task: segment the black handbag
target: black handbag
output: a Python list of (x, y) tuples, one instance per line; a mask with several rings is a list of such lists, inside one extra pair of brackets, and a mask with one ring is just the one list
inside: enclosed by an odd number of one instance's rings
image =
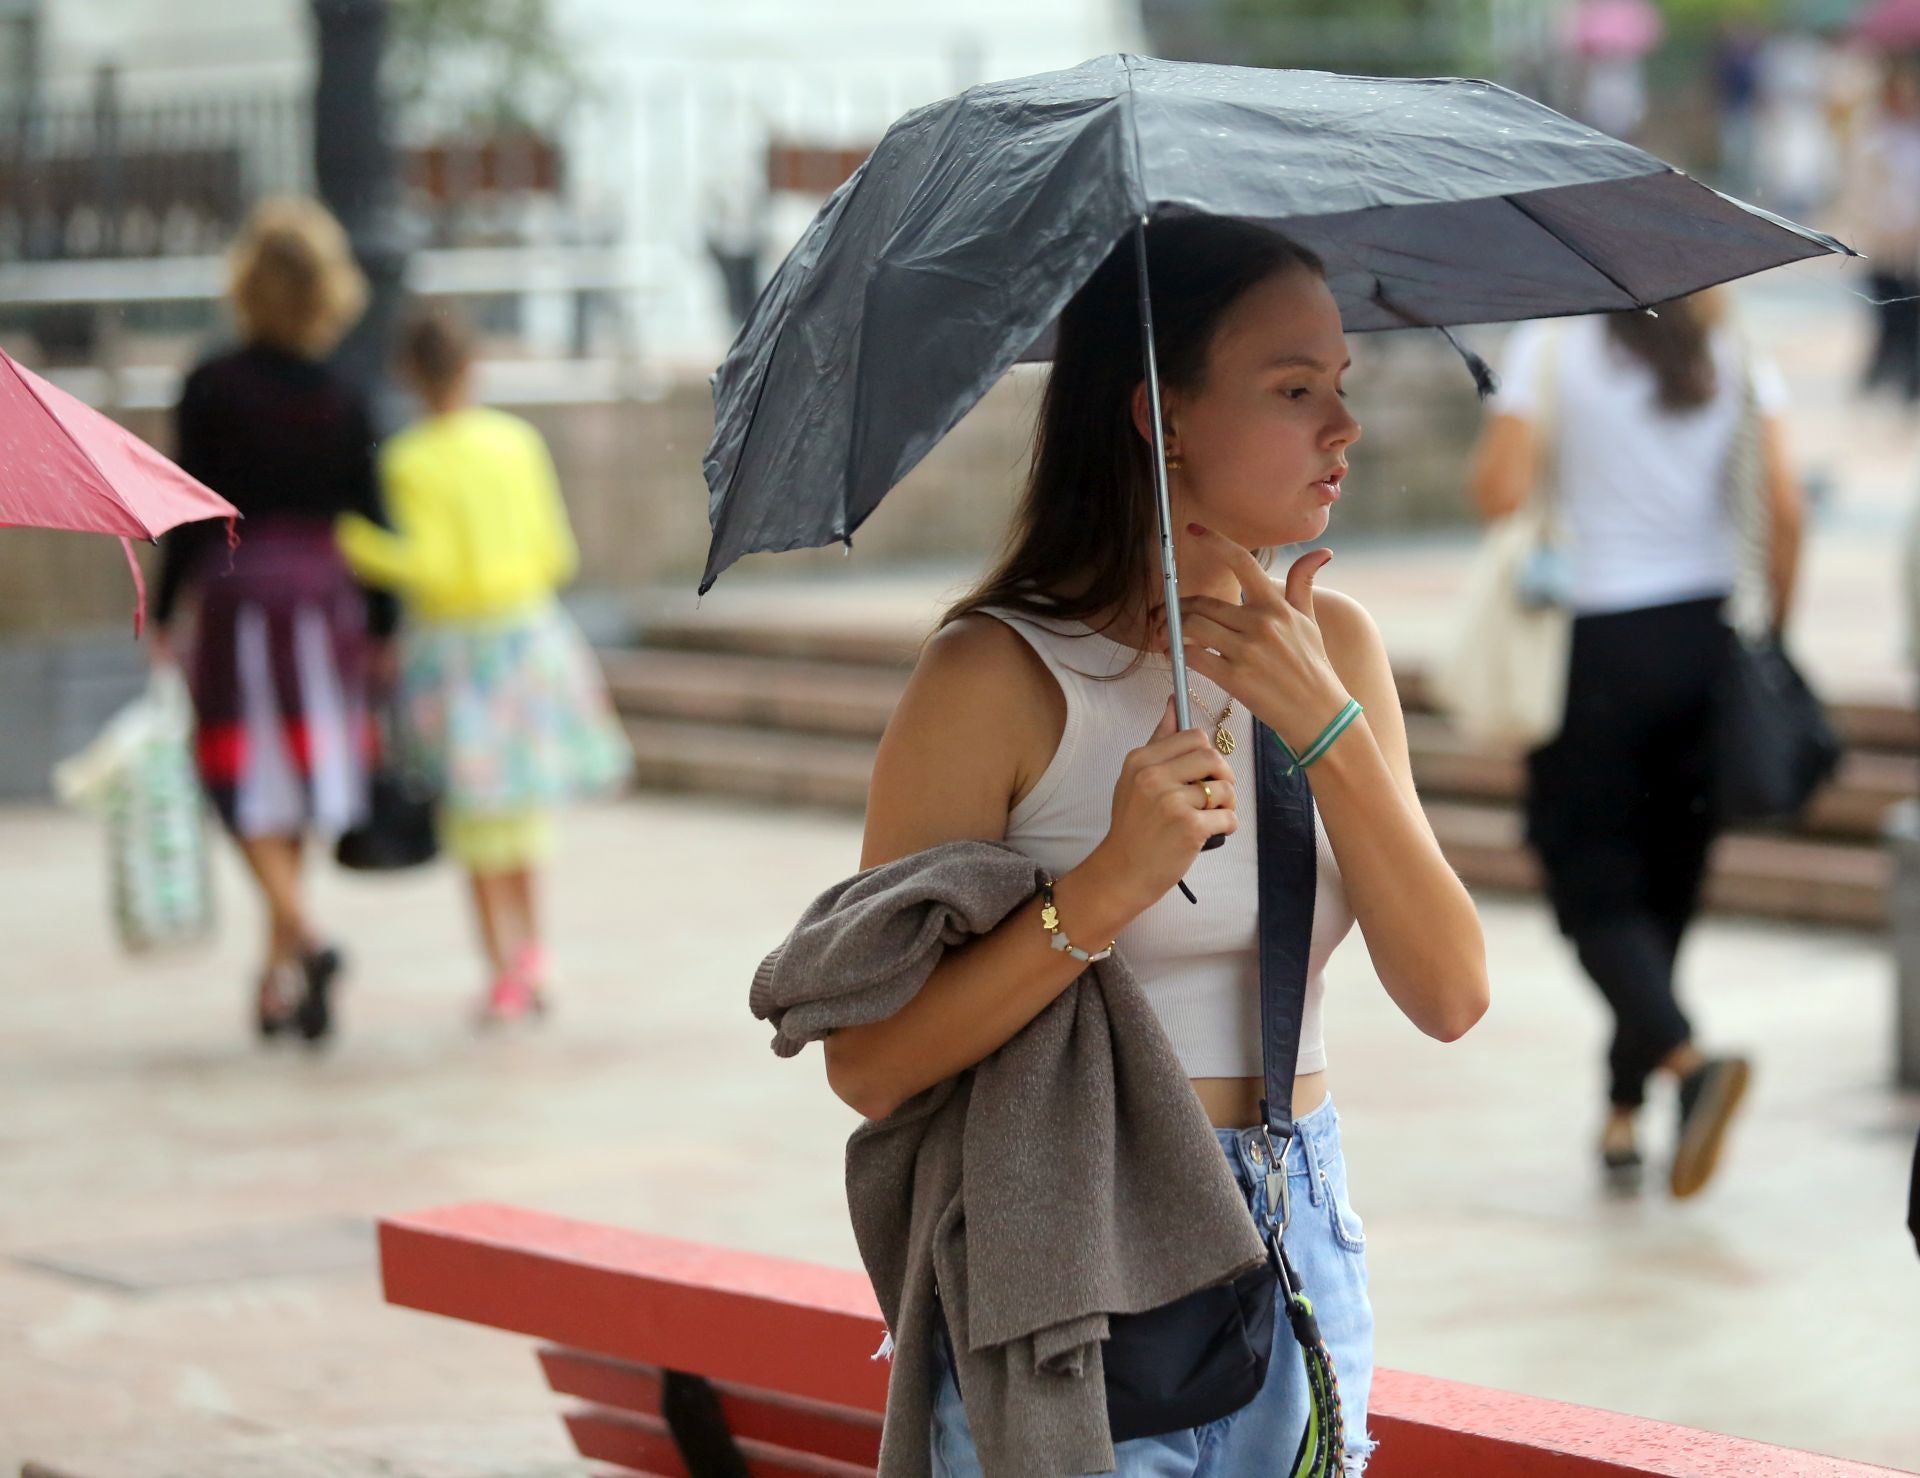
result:
[(1838, 767), (1843, 747), (1820, 702), (1787, 655), (1777, 635), (1754, 640), (1736, 635), (1714, 691), (1711, 785), (1715, 817), (1726, 826), (1782, 820), (1796, 816)]
[(437, 798), (430, 782), (415, 768), (406, 763), (396, 740), (397, 718), (390, 706), (382, 711), (378, 728), (378, 760), (370, 783), (370, 806), (365, 820), (336, 839), (335, 860), (339, 866), (353, 871), (382, 872), (402, 870), (430, 863), (439, 854), (435, 816)]
[(1712, 695), (1710, 802), (1714, 819), (1723, 827), (1786, 820), (1797, 815), (1838, 766), (1842, 746), (1821, 705), (1783, 648), (1769, 574), (1774, 532), (1766, 481), (1758, 404), (1749, 369), (1744, 371), (1742, 408), (1724, 466), (1724, 495), (1737, 538), (1735, 583), (1729, 606), (1734, 635)]
[[(1238, 1278), (1142, 1313), (1112, 1316), (1103, 1356), (1110, 1434), (1115, 1442), (1198, 1426), (1240, 1410), (1260, 1392), (1275, 1354), (1276, 1292), (1284, 1292), (1292, 1331), (1305, 1363), (1312, 1396), (1310, 1422), (1290, 1472), (1305, 1478), (1338, 1474), (1343, 1444), (1338, 1398), (1330, 1361), (1281, 1244), (1284, 1216), (1269, 1241), (1267, 1262)], [(1306, 997), (1317, 874), (1314, 807), (1304, 772), (1292, 764), (1269, 729), (1256, 722), (1254, 744), (1258, 815), (1259, 965), (1262, 1021), (1263, 1119), (1276, 1180), (1284, 1196), (1286, 1152), (1294, 1133), (1290, 1106)]]

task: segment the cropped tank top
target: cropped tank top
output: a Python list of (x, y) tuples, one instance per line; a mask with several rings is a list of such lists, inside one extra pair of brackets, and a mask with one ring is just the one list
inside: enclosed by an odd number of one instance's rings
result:
[[(1191, 903), (1175, 888), (1124, 928), (1114, 944), (1138, 979), (1190, 1078), (1257, 1078), (1262, 1074), (1257, 935), (1257, 831), (1251, 718), (1237, 703), (1226, 724), (1232, 738), (1239, 827), (1222, 847), (1198, 854), (1185, 879), (1199, 902)], [(1141, 654), (1075, 621), (1043, 619), (993, 608), (986, 612), (1019, 633), (1047, 665), (1065, 697), (1066, 719), (1058, 747), (1038, 782), (1010, 813), (1004, 840), (1058, 876), (1081, 862), (1106, 835), (1111, 819), (1113, 791), (1126, 755), (1150, 739), (1171, 692), (1171, 663), (1158, 653)], [(1325, 964), (1354, 922), (1334, 856), (1315, 813), (1318, 874), (1309, 959), (1309, 978), (1297, 1070), (1305, 1075), (1326, 1068), (1322, 1012)], [(1223, 690), (1191, 671), (1195, 723), (1210, 730), (1228, 701)], [(1107, 942), (1075, 940), (1090, 949)]]

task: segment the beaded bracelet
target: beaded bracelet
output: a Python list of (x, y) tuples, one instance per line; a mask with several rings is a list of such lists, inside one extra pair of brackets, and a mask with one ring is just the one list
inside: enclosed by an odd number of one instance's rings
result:
[(1103, 961), (1111, 957), (1114, 946), (1113, 942), (1099, 952), (1089, 952), (1073, 945), (1067, 935), (1061, 928), (1058, 912), (1054, 899), (1052, 879), (1043, 878), (1041, 885), (1041, 898), (1043, 906), (1041, 916), (1042, 927), (1050, 937), (1050, 948), (1067, 953), (1078, 961), (1090, 963)]
[(1302, 753), (1296, 754), (1276, 732), (1275, 736), (1291, 762), (1288, 774), (1295, 768), (1305, 769), (1317, 761), (1364, 711), (1362, 705), (1356, 700), (1350, 698), (1342, 709), (1313, 742)]

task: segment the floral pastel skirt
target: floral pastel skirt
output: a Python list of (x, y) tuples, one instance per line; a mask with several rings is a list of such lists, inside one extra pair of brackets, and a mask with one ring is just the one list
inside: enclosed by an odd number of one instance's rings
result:
[(412, 624), (404, 634), (401, 685), (405, 744), (411, 760), (431, 779), (449, 812), (479, 817), (526, 812), (614, 789), (628, 777), (633, 753), (612, 708), (598, 664), (580, 631), (556, 602), (546, 603), (502, 617)]

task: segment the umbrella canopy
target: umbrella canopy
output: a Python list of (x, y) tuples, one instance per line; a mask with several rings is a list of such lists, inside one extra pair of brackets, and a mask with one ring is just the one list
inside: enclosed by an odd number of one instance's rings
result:
[(1920, 0), (1876, 0), (1860, 16), (1852, 33), (1856, 40), (1875, 49), (1892, 52), (1920, 50)]
[(716, 427), (704, 461), (713, 536), (701, 591), (740, 555), (846, 541), (885, 496), (1015, 361), (1047, 357), (1054, 318), (1123, 236), (1152, 214), (1190, 210), (1267, 224), (1321, 255), (1349, 331), (1503, 321), (1648, 306), (1775, 265), (1848, 249), (1839, 242), (1713, 192), (1660, 160), (1500, 87), (1480, 81), (1360, 78), (1108, 56), (1070, 70), (977, 87), (898, 120), (859, 171), (829, 199), (761, 296), (714, 379)]
[(237, 509), (113, 421), (0, 353), (0, 525), (27, 526), (151, 539), (182, 522), (237, 515)]

